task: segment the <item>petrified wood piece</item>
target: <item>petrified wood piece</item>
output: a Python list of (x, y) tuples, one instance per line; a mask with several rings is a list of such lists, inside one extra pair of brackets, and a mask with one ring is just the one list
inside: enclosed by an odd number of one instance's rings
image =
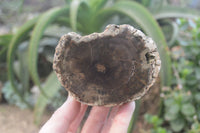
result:
[(56, 49), (53, 66), (59, 80), (69, 93), (77, 100), (89, 105), (108, 106), (112, 106), (138, 99), (145, 94), (155, 81), (156, 77), (157, 77), (161, 66), (161, 62), (159, 56), (156, 45), (152, 39), (144, 35), (141, 31), (136, 29), (129, 25), (108, 25), (103, 33), (95, 33), (85, 36), (81, 36), (78, 34), (72, 32), (62, 36)]

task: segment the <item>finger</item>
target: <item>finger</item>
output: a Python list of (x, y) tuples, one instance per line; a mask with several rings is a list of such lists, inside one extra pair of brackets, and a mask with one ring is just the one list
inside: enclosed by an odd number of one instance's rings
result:
[(103, 127), (101, 132), (103, 133), (107, 133), (109, 131), (112, 124), (114, 118), (117, 112), (118, 112), (119, 106), (116, 106), (112, 108), (108, 118), (106, 122)]
[(129, 125), (130, 120), (135, 108), (135, 102), (130, 102), (132, 103), (129, 103), (122, 105), (119, 107), (117, 112), (115, 116), (113, 117), (115, 118), (111, 118), (112, 124), (110, 124), (110, 127), (107, 127), (107, 130), (103, 130), (104, 132), (102, 133), (126, 133)]
[(107, 118), (107, 116), (109, 112), (110, 108), (108, 107), (93, 107), (88, 117), (88, 118), (85, 123), (82, 130), (82, 133), (88, 133), (92, 131), (94, 133), (99, 133), (101, 130)]
[(67, 100), (60, 108), (56, 110), (52, 116), (48, 121), (42, 128), (40, 131), (40, 133), (59, 133), (66, 133), (67, 130), (70, 124), (74, 119), (76, 117), (80, 110), (81, 104), (69, 96)]
[(83, 118), (88, 106), (83, 104), (81, 104), (80, 112), (79, 113), (70, 125), (68, 131), (70, 133), (76, 133), (77, 129), (79, 126)]

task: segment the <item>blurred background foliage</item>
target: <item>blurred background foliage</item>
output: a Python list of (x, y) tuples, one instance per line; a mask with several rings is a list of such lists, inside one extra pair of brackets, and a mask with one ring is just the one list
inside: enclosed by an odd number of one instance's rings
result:
[[(156, 94), (151, 97), (161, 97), (161, 101), (159, 104), (159, 112), (153, 115), (148, 113), (144, 115), (145, 121), (150, 124), (151, 129), (142, 129), (137, 132), (150, 133), (162, 133), (183, 132), (196, 133), (200, 132), (200, 72), (200, 17), (199, 13), (200, 5), (200, 1), (196, 0), (64, 0), (55, 1), (53, 0), (48, 0), (48, 5), (46, 0), (2, 0), (0, 3), (0, 87), (0, 96), (2, 92), (2, 101), (7, 103), (16, 105), (22, 108), (29, 108), (35, 111), (35, 122), (38, 124), (42, 115), (45, 110), (54, 110), (64, 102), (67, 96), (67, 92), (60, 85), (55, 74), (52, 70), (52, 65), (54, 50), (60, 37), (64, 34), (73, 31), (77, 32), (82, 35), (89, 34), (93, 32), (101, 32), (107, 24), (129, 24), (143, 31), (157, 43), (162, 62), (162, 67), (160, 75), (161, 79), (161, 84), (157, 86), (162, 89)], [(132, 132), (139, 115), (140, 105), (143, 101), (137, 101), (137, 108), (132, 118), (128, 132)]]

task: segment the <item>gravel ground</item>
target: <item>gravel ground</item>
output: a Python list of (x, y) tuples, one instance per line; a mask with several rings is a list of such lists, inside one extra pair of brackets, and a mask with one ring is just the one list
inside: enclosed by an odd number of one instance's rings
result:
[(34, 123), (33, 112), (27, 109), (22, 110), (17, 107), (5, 104), (0, 104), (0, 133), (37, 133), (39, 130), (41, 126), (49, 117), (49, 115), (44, 116), (44, 118), (42, 120), (42, 124), (40, 126), (36, 126)]

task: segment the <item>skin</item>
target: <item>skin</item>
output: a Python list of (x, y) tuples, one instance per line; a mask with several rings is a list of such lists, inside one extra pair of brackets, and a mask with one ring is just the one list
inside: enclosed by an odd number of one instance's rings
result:
[[(135, 102), (131, 102), (122, 105), (113, 107), (114, 108), (104, 107), (99, 107), (97, 106), (93, 107), (82, 129), (81, 133), (91, 133), (89, 132), (98, 133), (126, 133), (127, 131), (130, 120), (135, 108)], [(51, 118), (47, 121), (41, 129), (39, 133), (76, 133), (77, 130), (88, 106), (79, 102), (75, 101), (71, 96), (69, 96), (65, 103), (59, 108), (55, 111)]]

